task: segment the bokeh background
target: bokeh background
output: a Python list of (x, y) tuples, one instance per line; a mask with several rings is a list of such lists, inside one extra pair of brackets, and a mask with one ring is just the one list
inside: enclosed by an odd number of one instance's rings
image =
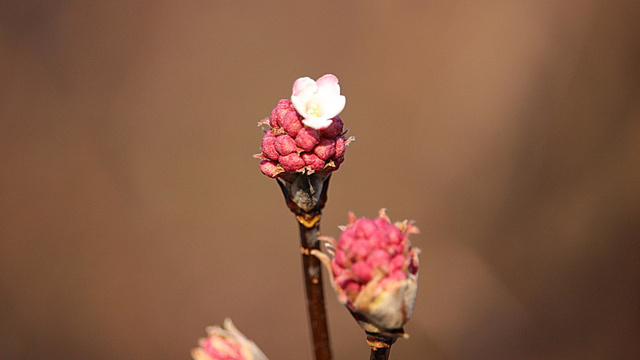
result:
[[(414, 219), (422, 231), (412, 243), (422, 249), (419, 289), (414, 315), (406, 329), (412, 338), (397, 341), (391, 359), (628, 359), (640, 357), (640, 5), (635, 1), (611, 0), (529, 1), (330, 1), (115, 1), (103, 2), (3, 0), (0, 9), (0, 359), (186, 359), (207, 325), (219, 324), (228, 316), (273, 359), (311, 359), (302, 284), (296, 222), (286, 208), (277, 184), (259, 173), (256, 158), (262, 133), (256, 125), (281, 98), (288, 98), (295, 78), (333, 73), (339, 77), (348, 104), (341, 116), (357, 141), (347, 148), (347, 160), (333, 177), (322, 223), (323, 234), (337, 236), (350, 211), (372, 218), (384, 206), (392, 220)], [(329, 319), (336, 360), (368, 358), (363, 333), (327, 287)]]

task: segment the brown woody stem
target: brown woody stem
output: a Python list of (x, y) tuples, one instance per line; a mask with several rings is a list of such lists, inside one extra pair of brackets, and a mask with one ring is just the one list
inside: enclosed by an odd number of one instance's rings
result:
[(324, 299), (321, 266), (319, 259), (309, 253), (311, 250), (319, 248), (319, 243), (317, 239), (317, 234), (319, 227), (319, 221), (311, 228), (307, 228), (304, 224), (300, 223), (300, 233), (302, 249), (302, 260), (310, 324), (316, 360), (331, 360), (332, 356), (330, 346)]
[(370, 360), (389, 360), (390, 350), (392, 345), (398, 338), (394, 336), (388, 336), (379, 333), (375, 334), (369, 333), (367, 337), (367, 342), (371, 347)]
[(319, 249), (318, 233), (320, 224), (321, 212), (327, 198), (327, 193), (330, 175), (309, 175), (304, 174), (284, 180), (277, 179), (289, 208), (296, 216), (299, 224), (303, 271), (312, 340), (316, 360), (331, 360), (332, 356), (329, 338), (322, 279), (321, 264), (316, 256), (311, 255), (311, 251)]

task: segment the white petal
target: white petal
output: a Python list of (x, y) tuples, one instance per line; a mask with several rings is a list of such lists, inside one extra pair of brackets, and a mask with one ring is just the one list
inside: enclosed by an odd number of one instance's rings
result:
[(338, 78), (331, 74), (326, 74), (320, 78), (316, 81), (317, 87), (317, 94), (324, 93), (334, 95), (340, 95), (340, 87), (338, 83)]
[(323, 101), (324, 109), (324, 116), (328, 118), (332, 118), (341, 113), (344, 108), (346, 104), (346, 100), (345, 96), (339, 95), (338, 96), (334, 96), (329, 100)]
[(302, 96), (306, 94), (313, 94), (317, 92), (318, 88), (316, 81), (308, 77), (301, 77), (294, 82), (292, 96)]
[(325, 118), (314, 117), (310, 118), (307, 118), (303, 120), (302, 121), (304, 125), (308, 126), (317, 130), (320, 130), (328, 127), (332, 122), (332, 120)]
[(297, 112), (305, 119), (303, 123), (308, 126), (317, 129), (322, 129), (328, 127), (331, 123), (330, 119), (338, 115), (344, 108), (346, 104), (346, 98), (340, 94), (340, 87), (338, 83), (338, 78), (331, 74), (327, 74), (315, 81), (308, 77), (302, 77), (297, 79), (294, 83), (291, 99), (293, 105)]
[(295, 109), (300, 115), (304, 116), (306, 112), (306, 111), (305, 107), (309, 97), (297, 96), (292, 96), (291, 99), (293, 105)]

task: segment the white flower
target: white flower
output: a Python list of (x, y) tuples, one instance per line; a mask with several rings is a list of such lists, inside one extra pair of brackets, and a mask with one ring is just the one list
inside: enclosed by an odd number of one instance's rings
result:
[(337, 77), (331, 74), (326, 74), (315, 81), (308, 77), (302, 77), (296, 80), (293, 86), (293, 90), (291, 100), (296, 110), (304, 119), (302, 120), (303, 124), (317, 130), (326, 128), (331, 124), (332, 118), (336, 116), (344, 109), (346, 102), (346, 97), (340, 94), (340, 88)]

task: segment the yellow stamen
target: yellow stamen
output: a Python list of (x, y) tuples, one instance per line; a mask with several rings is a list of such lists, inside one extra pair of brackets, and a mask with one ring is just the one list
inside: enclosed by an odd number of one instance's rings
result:
[(321, 116), (321, 112), (319, 108), (314, 104), (309, 104), (306, 111), (307, 114), (312, 116), (315, 117), (319, 117)]

